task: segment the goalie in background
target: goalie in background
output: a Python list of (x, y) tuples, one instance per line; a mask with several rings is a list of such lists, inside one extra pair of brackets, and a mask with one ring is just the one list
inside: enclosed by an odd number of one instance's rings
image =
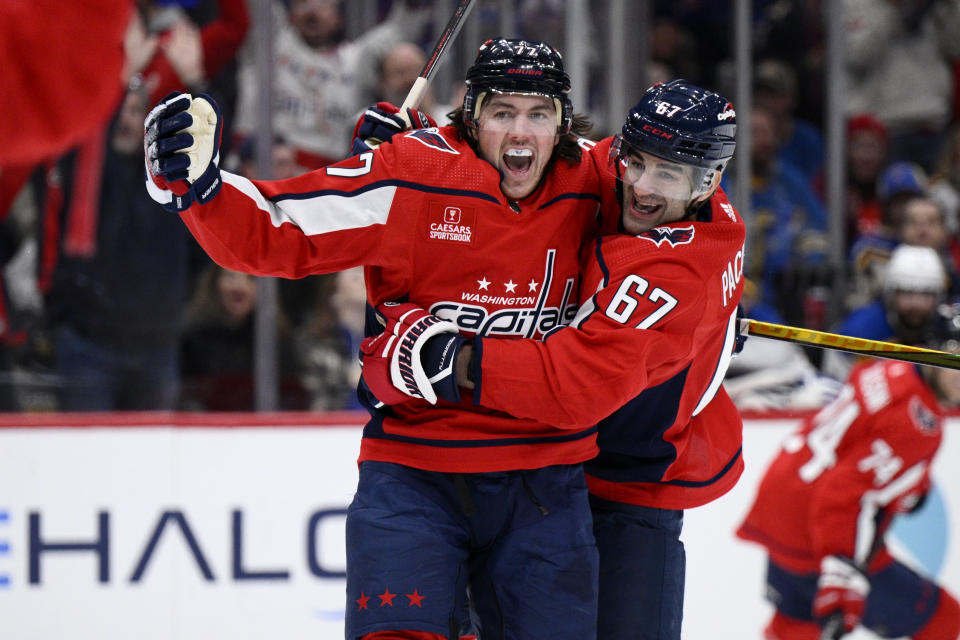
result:
[[(960, 606), (952, 595), (890, 554), (883, 538), (896, 515), (917, 510), (932, 487), (930, 466), (942, 440), (942, 419), (946, 410), (960, 405), (960, 370), (926, 367), (890, 360), (873, 360), (856, 365), (837, 399), (804, 422), (802, 429), (788, 437), (761, 481), (754, 504), (736, 534), (742, 539), (762, 544), (768, 553), (767, 596), (777, 609), (765, 632), (766, 640), (818, 640), (828, 622), (843, 634), (861, 624), (882, 637), (922, 640), (953, 640), (960, 634)], [(930, 347), (956, 352), (960, 349), (960, 319), (957, 306), (940, 306), (935, 329), (924, 340)]]

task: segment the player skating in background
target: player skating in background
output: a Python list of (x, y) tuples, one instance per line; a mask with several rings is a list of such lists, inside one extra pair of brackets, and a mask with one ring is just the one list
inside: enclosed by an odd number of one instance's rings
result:
[[(680, 639), (685, 575), (685, 550), (679, 538), (685, 509), (705, 504), (728, 491), (742, 474), (742, 420), (720, 383), (735, 347), (736, 312), (742, 291), (744, 224), (717, 184), (734, 151), (736, 122), (733, 107), (725, 98), (679, 79), (650, 88), (628, 116), (608, 155), (611, 183), (622, 201), (621, 234), (601, 237), (584, 254), (584, 303), (572, 325), (550, 334), (545, 340), (504, 341), (476, 335), (471, 341), (455, 334), (441, 334), (420, 342), (421, 379), (433, 378), (432, 391), (452, 402), (462, 393), (457, 383), (471, 389), (473, 401), (490, 408), (567, 427), (599, 424), (600, 455), (586, 465), (595, 533), (600, 554), (598, 639)], [(376, 394), (397, 402), (408, 389), (403, 380), (391, 381), (390, 364), (416, 356), (400, 337), (412, 338), (412, 328), (427, 313), (408, 304), (379, 307), (389, 321), (385, 334), (364, 343), (364, 376)], [(435, 305), (430, 311), (444, 319), (449, 310)], [(459, 365), (457, 380), (451, 371), (454, 359)]]
[[(392, 142), (312, 173), (282, 181), (250, 181), (217, 168), (220, 122), (215, 104), (203, 97), (173, 96), (162, 102), (146, 120), (145, 142), (151, 195), (179, 214), (212, 259), (229, 268), (254, 274), (295, 277), (364, 265), (369, 303), (406, 298), (423, 307), (445, 307), (460, 328), (488, 335), (538, 337), (574, 316), (578, 293), (580, 244), (595, 234), (602, 168), (577, 144), (586, 122), (573, 116), (560, 54), (546, 43), (500, 40), (485, 42), (467, 73), (468, 93), (452, 127), (419, 130), (395, 136)], [(480, 566), (494, 589), (490, 602), (479, 596), (490, 637), (583, 639), (595, 636), (597, 559), (581, 462), (596, 455), (595, 430), (588, 427), (558, 427), (534, 418), (518, 418), (476, 406), (468, 398), (435, 409), (422, 399), (372, 412), (361, 442), (359, 487), (347, 516), (347, 638), (455, 638), (470, 572)]]
[[(960, 607), (951, 593), (892, 557), (883, 537), (895, 515), (914, 510), (931, 488), (930, 466), (942, 439), (942, 420), (945, 409), (960, 406), (960, 371), (885, 360), (856, 364), (838, 398), (807, 420), (798, 432), (788, 437), (760, 483), (754, 504), (736, 535), (764, 546), (768, 554), (767, 595), (777, 609), (764, 634), (768, 640), (818, 640), (825, 625), (837, 626), (837, 638), (860, 624), (882, 637), (922, 640), (955, 640), (960, 632)], [(930, 347), (956, 352), (960, 349), (960, 318), (955, 307), (943, 307), (939, 327), (928, 339)]]

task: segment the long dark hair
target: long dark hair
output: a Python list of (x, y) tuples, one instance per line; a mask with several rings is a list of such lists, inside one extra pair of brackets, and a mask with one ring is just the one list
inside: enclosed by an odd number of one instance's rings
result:
[[(555, 157), (562, 158), (572, 163), (577, 163), (581, 160), (582, 150), (576, 141), (580, 137), (586, 137), (593, 127), (588, 117), (583, 114), (573, 114), (570, 132), (562, 135), (554, 151)], [(464, 119), (462, 105), (446, 115), (450, 120), (450, 126), (454, 126), (459, 137), (469, 143), (476, 152), (477, 146), (473, 128), (467, 125)]]

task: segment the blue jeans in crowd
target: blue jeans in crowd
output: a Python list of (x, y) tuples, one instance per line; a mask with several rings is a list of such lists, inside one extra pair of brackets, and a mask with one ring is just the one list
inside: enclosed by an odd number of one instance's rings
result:
[(54, 329), (55, 371), (59, 377), (58, 409), (62, 411), (165, 410), (175, 410), (180, 390), (178, 343), (175, 338), (165, 336), (153, 339), (138, 338), (125, 340), (120, 336), (86, 336), (70, 325), (59, 325)]

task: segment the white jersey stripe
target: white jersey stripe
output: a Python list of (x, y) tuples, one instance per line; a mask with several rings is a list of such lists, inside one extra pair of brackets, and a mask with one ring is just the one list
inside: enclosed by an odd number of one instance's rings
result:
[(397, 188), (393, 185), (368, 190), (353, 196), (324, 194), (302, 199), (287, 199), (276, 203), (268, 201), (247, 178), (221, 170), (223, 181), (238, 190), (254, 202), (258, 208), (269, 214), (272, 226), (277, 227), (289, 222), (300, 228), (305, 235), (325, 234), (336, 231), (361, 228), (386, 222)]
[(902, 473), (897, 478), (881, 489), (866, 491), (861, 498), (861, 509), (859, 514), (855, 540), (855, 551), (853, 559), (858, 565), (862, 566), (869, 562), (876, 535), (876, 526), (875, 517), (879, 509), (887, 506), (897, 498), (907, 493), (914, 487), (919, 485), (925, 476), (928, 464), (922, 460)]
[(694, 416), (698, 415), (714, 397), (720, 388), (730, 363), (732, 357), (735, 338), (736, 309), (734, 309), (729, 318), (724, 342), (717, 367), (710, 383), (698, 403), (692, 414)]
[[(582, 324), (596, 309), (595, 301), (596, 295), (591, 297), (581, 305), (570, 324), (573, 328), (580, 328)], [(605, 279), (598, 283), (597, 292), (599, 292), (603, 287), (605, 283)]]

